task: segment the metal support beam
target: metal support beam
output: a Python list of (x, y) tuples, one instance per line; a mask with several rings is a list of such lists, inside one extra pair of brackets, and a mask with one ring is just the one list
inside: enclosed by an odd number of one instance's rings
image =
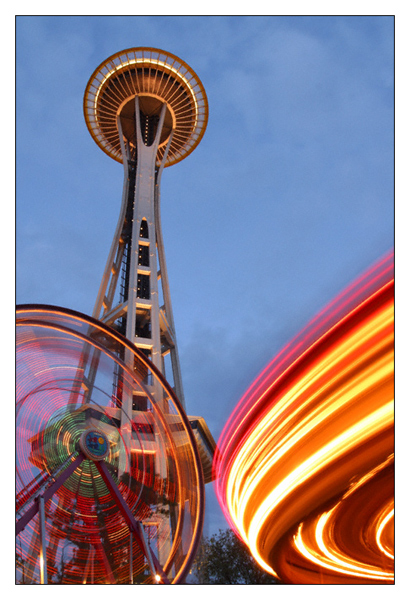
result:
[(134, 518), (134, 516), (112, 477), (104, 461), (97, 461), (95, 464), (108, 488), (116, 501), (118, 507), (131, 531), (135, 534), (136, 540), (147, 559), (151, 571), (157, 584), (156, 575), (160, 577), (162, 583), (170, 583), (157, 558), (147, 543), (142, 524)]
[(130, 584), (134, 584), (133, 577), (133, 534), (131, 530), (130, 529), (130, 533), (129, 560), (129, 567), (130, 569), (129, 574), (130, 580)]
[(46, 544), (45, 521), (45, 507), (44, 496), (40, 495), (38, 499), (39, 510), (40, 530), (40, 584), (48, 584), (47, 569)]
[[(71, 475), (86, 457), (80, 452), (73, 462), (72, 462), (50, 487), (46, 489), (43, 495), (44, 503), (48, 501)], [(16, 522), (16, 536), (23, 531), (26, 526), (30, 521), (39, 511), (39, 502), (35, 502), (20, 519)]]

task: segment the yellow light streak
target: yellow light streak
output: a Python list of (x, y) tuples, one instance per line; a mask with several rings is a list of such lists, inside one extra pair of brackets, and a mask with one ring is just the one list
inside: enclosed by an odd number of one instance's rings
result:
[[(389, 312), (387, 308), (372, 324), (368, 324), (363, 330), (363, 336), (359, 330), (351, 340), (351, 344), (347, 341), (335, 350), (302, 379), (281, 399), (258, 425), (246, 441), (232, 466), (227, 486), (227, 497), (229, 510), (243, 512), (261, 479), (272, 467), (277, 462), (315, 428), (337, 411), (345, 408), (346, 402), (353, 402), (368, 387), (387, 377), (391, 371), (392, 364), (390, 356), (385, 360), (383, 365), (362, 376), (356, 385), (348, 390), (349, 396), (342, 390), (336, 398), (332, 396), (296, 424), (294, 429), (282, 439), (277, 446), (271, 444), (281, 431), (302, 412), (304, 408), (315, 400), (315, 395), (309, 396), (282, 424), (275, 427), (277, 419), (305, 392), (318, 380), (323, 379), (330, 370), (349, 354), (349, 348), (360, 346), (370, 338), (373, 324), (375, 333), (379, 332), (382, 327), (389, 323)], [(252, 462), (252, 473), (243, 480), (240, 473)], [(242, 536), (247, 537), (239, 518), (236, 522)], [(343, 378), (347, 375), (342, 371), (339, 378)], [(266, 452), (261, 454), (261, 444)], [(368, 355), (362, 355), (364, 359), (368, 359)], [(255, 456), (258, 464), (254, 464)]]
[(377, 528), (376, 538), (376, 542), (379, 548), (385, 555), (393, 560), (394, 556), (383, 544), (381, 540), (383, 533), (391, 520), (394, 518), (394, 508), (391, 508), (387, 514), (386, 514)]
[[(393, 500), (389, 498), (392, 480), (394, 420), (394, 314), (392, 264), (388, 259), (372, 270), (342, 297), (337, 308), (321, 315), (328, 328), (317, 322), (289, 349), (289, 361), (284, 354), (263, 373), (242, 401), (220, 441), (214, 470), (217, 475), (217, 493), (233, 526), (246, 543), (257, 562), (267, 571), (291, 582), (295, 577), (298, 583), (353, 581), (393, 582)], [(352, 516), (357, 530), (345, 531)], [(367, 505), (365, 498), (370, 493), (373, 501)], [(331, 510), (328, 504), (338, 497)]]
[(383, 428), (388, 428), (393, 422), (393, 414), (394, 400), (379, 409), (337, 437), (304, 462), (269, 493), (258, 509), (251, 523), (247, 537), (249, 546), (255, 558), (260, 557), (257, 543), (259, 530), (275, 508), (290, 494), (299, 486), (336, 459), (344, 454), (349, 447), (363, 442)]
[(298, 531), (294, 539), (295, 544), (300, 553), (313, 563), (326, 569), (351, 576), (369, 579), (373, 580), (376, 579), (393, 581), (394, 575), (391, 573), (369, 568), (355, 561), (342, 560), (339, 556), (330, 552), (323, 541), (323, 530), (332, 512), (325, 513), (320, 517), (316, 532), (316, 540), (323, 555), (306, 546), (302, 537), (302, 532), (303, 524), (299, 526)]

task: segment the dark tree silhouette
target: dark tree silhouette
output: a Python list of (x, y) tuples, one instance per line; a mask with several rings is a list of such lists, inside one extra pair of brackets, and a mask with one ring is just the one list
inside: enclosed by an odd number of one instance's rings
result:
[(236, 536), (231, 529), (222, 530), (208, 538), (204, 537), (201, 546), (194, 563), (193, 573), (199, 584), (218, 584), (233, 585), (237, 584), (254, 585), (266, 585), (280, 583), (275, 578), (263, 570), (255, 561), (246, 545)]

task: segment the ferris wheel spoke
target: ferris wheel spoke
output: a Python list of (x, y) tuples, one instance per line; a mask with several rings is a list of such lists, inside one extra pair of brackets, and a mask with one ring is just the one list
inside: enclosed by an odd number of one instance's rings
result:
[[(21, 512), (25, 505), (32, 500), (34, 495), (38, 493), (41, 488), (45, 486), (48, 481), (50, 481), (50, 475), (45, 472), (41, 472), (32, 479), (29, 483), (25, 484), (16, 496), (16, 513)], [(17, 470), (16, 476), (22, 483), (22, 477)]]
[(52, 481), (56, 481), (58, 476), (62, 473), (67, 466), (69, 466), (75, 454), (72, 454), (58, 467), (52, 472), (42, 472), (35, 477), (27, 484), (22, 488), (16, 499), (16, 513), (20, 513), (24, 507), (36, 496), (38, 496), (45, 487)]
[[(44, 498), (44, 502), (47, 502), (58, 490), (72, 474), (85, 458), (83, 454), (79, 453), (75, 459), (54, 482), (41, 496)], [(20, 534), (31, 520), (39, 511), (39, 503), (36, 497), (34, 503), (20, 519), (16, 522), (16, 535)]]
[(107, 532), (103, 509), (100, 502), (95, 477), (91, 477), (94, 492), (95, 510), (100, 532), (100, 537), (98, 543), (98, 551), (102, 559), (107, 575), (109, 578), (111, 583), (115, 583), (114, 573), (115, 569), (114, 558), (114, 551)]
[(118, 507), (133, 534), (135, 534), (136, 540), (145, 556), (148, 562), (151, 572), (156, 579), (157, 574), (163, 583), (170, 583), (158, 560), (154, 553), (148, 545), (146, 541), (145, 536), (141, 522), (136, 520), (129, 507), (122, 495), (117, 485), (113, 479), (106, 465), (102, 460), (95, 463), (106, 485), (113, 496)]

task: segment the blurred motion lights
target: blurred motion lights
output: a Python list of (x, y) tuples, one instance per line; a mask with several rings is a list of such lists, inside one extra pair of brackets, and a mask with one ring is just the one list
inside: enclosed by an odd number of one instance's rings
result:
[(394, 290), (393, 257), (388, 255), (343, 293), (308, 325), (265, 369), (245, 394), (228, 421), (220, 438), (214, 462), (217, 495), (231, 526), (247, 544), (258, 563), (270, 573), (289, 583), (394, 583)]
[[(176, 583), (184, 581), (196, 552), (203, 525), (204, 491), (202, 470), (193, 432), (183, 409), (167, 382), (144, 355), (124, 337), (100, 322), (73, 311), (52, 307), (30, 305), (17, 308), (16, 351), (16, 439), (17, 583), (99, 584), (104, 583)], [(148, 370), (152, 373), (149, 383), (140, 375)]]

